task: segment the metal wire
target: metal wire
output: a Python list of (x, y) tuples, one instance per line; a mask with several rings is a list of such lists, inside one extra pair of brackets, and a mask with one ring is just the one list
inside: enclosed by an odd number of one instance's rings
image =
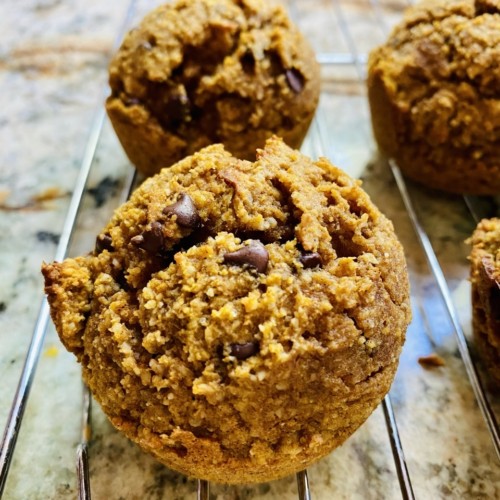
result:
[(421, 224), (415, 210), (404, 179), (398, 166), (393, 160), (389, 160), (390, 166), (398, 187), (405, 206), (416, 234), (423, 249), (430, 268), (438, 286), (441, 295), (445, 304), (448, 315), (454, 329), (456, 335), (458, 347), (478, 405), (488, 428), (497, 456), (500, 461), (500, 442), (498, 426), (493, 412), (488, 402), (483, 388), (470, 354), (465, 336), (458, 317), (445, 277), (428, 236)]
[[(390, 441), (397, 474), (403, 499), (414, 500), (414, 495), (410, 475), (407, 466), (403, 448), (401, 442), (396, 420), (393, 410), (390, 394), (387, 394), (382, 403), (383, 410)], [(350, 53), (360, 84), (364, 83), (366, 72), (365, 65), (360, 62), (362, 60), (367, 61), (366, 57), (362, 58), (359, 54), (354, 37), (351, 33), (349, 25), (343, 12), (341, 4), (338, 0), (332, 0), (332, 5), (342, 33)]]
[(299, 500), (311, 500), (311, 497), (307, 472), (307, 470), (304, 470), (296, 474), (296, 478), (298, 490), (298, 494)]
[[(446, 307), (447, 312), (456, 334), (459, 350), (461, 355), (479, 407), (489, 430), (497, 456), (500, 460), (500, 444), (498, 426), (493, 412), (488, 402), (469, 351), (465, 335), (459, 321), (444, 274), (440, 266), (427, 234), (420, 223), (407, 188), (404, 178), (394, 160), (389, 161), (392, 172), (411, 221), (421, 245)], [(389, 29), (381, 13), (378, 0), (370, 0), (378, 24), (384, 33), (388, 33)], [(474, 212), (471, 201), (465, 196), (465, 201), (477, 223), (477, 216)], [(408, 5), (413, 5), (413, 1), (407, 0)]]
[(400, 484), (402, 496), (404, 500), (412, 500), (415, 498), (410, 477), (407, 466), (401, 442), (395, 417), (389, 393), (384, 398), (382, 405), (387, 428), (399, 482)]
[[(7, 422), (2, 441), (0, 459), (0, 497), (4, 489), (18, 436), (30, 392), (50, 315), (47, 300), (43, 299), (19, 381)], [(79, 212), (86, 182), (103, 123), (104, 117), (104, 110), (97, 112), (87, 145), (69, 207), (67, 215), (54, 259), (59, 261), (65, 258), (73, 232), (76, 219)]]
[[(7, 421), (1, 444), (0, 461), (0, 498), (2, 495), (5, 487), (19, 432), (23, 419), (31, 388), (43, 343), (50, 315), (47, 300), (43, 299), (32, 336), (21, 374)], [(100, 105), (91, 127), (90, 134), (84, 152), (66, 217), (54, 258), (54, 260), (61, 261), (66, 257), (85, 190), (86, 184), (104, 122), (105, 112)], [(124, 22), (118, 36), (112, 48), (116, 50), (130, 21), (135, 0), (131, 0)]]
[[(81, 441), (77, 449), (77, 464), (78, 488), (78, 500), (91, 500), (89, 461), (89, 455), (88, 448), (92, 433), (91, 420), (91, 396), (90, 391), (87, 385), (83, 384), (82, 412), (81, 417)], [(130, 169), (129, 177), (126, 183), (127, 189), (123, 191), (121, 199), (118, 201), (121, 203), (125, 202), (130, 196), (138, 180), (139, 175), (136, 169)]]
[(197, 500), (209, 500), (209, 482), (204, 480), (198, 480), (197, 483)]
[(77, 449), (77, 465), (76, 465), (78, 485), (78, 496), (79, 500), (90, 500), (91, 498), (88, 447), (92, 435), (91, 426), (91, 396), (88, 387), (82, 382), (82, 405), (81, 428), (81, 441)]
[[(352, 35), (347, 21), (344, 14), (339, 0), (331, 0), (332, 5), (337, 19), (338, 19), (338, 24), (344, 38), (353, 61), (353, 63), (359, 78), (362, 83), (365, 79), (365, 64), (363, 63), (356, 45), (355, 39)], [(367, 58), (363, 59), (366, 63)]]
[(324, 52), (316, 55), (316, 59), (320, 64), (325, 66), (329, 65), (338, 66), (364, 66), (367, 61), (367, 56), (362, 54), (354, 56), (350, 54), (340, 53), (336, 53)]
[(378, 0), (370, 0), (370, 4), (374, 13), (377, 23), (384, 33), (387, 33), (389, 29), (384, 17)]
[[(443, 273), (426, 232), (419, 222), (403, 177), (395, 162), (391, 160), (390, 165), (404, 203), (418, 238), (421, 244), (445, 304), (447, 311), (456, 333), (459, 349), (477, 401), (491, 435), (497, 456), (500, 460), (500, 449), (498, 425), (487, 400), (468, 348), (467, 342), (459, 321), (458, 316), (452, 301), (450, 292)], [(379, 10), (378, 0), (369, 0), (375, 10), (376, 18), (379, 25), (386, 34), (389, 30)], [(465, 197), (466, 203), (473, 217), (477, 220), (478, 216), (469, 198)], [(413, 5), (413, 0), (407, 0), (408, 5)]]

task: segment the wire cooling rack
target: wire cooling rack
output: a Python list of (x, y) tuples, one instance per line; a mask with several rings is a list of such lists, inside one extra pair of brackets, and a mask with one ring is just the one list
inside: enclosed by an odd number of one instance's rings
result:
[[(319, 109), (303, 148), (311, 156), (326, 156), (353, 175), (363, 178), (365, 188), (375, 202), (393, 221), (406, 250), (412, 288), (413, 319), (401, 360), (401, 365), (390, 393), (367, 423), (342, 447), (310, 469), (311, 487), (307, 470), (297, 474), (295, 487), (288, 478), (270, 485), (226, 489), (199, 480), (196, 484), (174, 474), (167, 475), (150, 461), (146, 464), (160, 480), (160, 486), (140, 483), (134, 490), (130, 475), (121, 471), (121, 486), (104, 470), (114, 458), (110, 452), (115, 445), (113, 441), (105, 443), (104, 433), (114, 434), (98, 415), (97, 424), (92, 424), (90, 395), (84, 387), (80, 413), (81, 435), (77, 449), (77, 473), (73, 484), (56, 491), (46, 487), (31, 489), (30, 498), (71, 498), (77, 490), (79, 499), (102, 498), (183, 498), (189, 493), (201, 500), (212, 498), (342, 498), (498, 498), (500, 443), (497, 419), (499, 403), (485, 388), (487, 379), (469, 346), (470, 324), (470, 306), (468, 302), (466, 248), (463, 243), (480, 217), (493, 215), (494, 200), (456, 197), (429, 192), (406, 181), (395, 163), (378, 157), (371, 137), (364, 81), (367, 56), (370, 49), (383, 41), (410, 1), (400, 0), (288, 0), (286, 4), (292, 16), (313, 44), (322, 67), (323, 89)], [(92, 126), (55, 258), (61, 260), (70, 253), (88, 249), (96, 231), (96, 218), (105, 221), (111, 209), (126, 198), (138, 180), (122, 157), (122, 190), (99, 215), (85, 204), (92, 178), (102, 162), (120, 156), (103, 110), (99, 109)], [(15, 459), (29, 447), (30, 436), (16, 450), (16, 443), (23, 430), (24, 417), (33, 384), (35, 391), (46, 390), (42, 383), (36, 384), (35, 375), (50, 318), (47, 303), (43, 300), (3, 437), (0, 459), (0, 492), (15, 498), (21, 498), (7, 481), (12, 463), (16, 475), (23, 476)], [(159, 2), (137, 0), (131, 3), (119, 39), (143, 14)], [(442, 357), (446, 366), (428, 371), (418, 364), (418, 358), (435, 352)], [(118, 458), (124, 463), (143, 455), (126, 449)], [(57, 452), (52, 451), (43, 457), (48, 469)]]

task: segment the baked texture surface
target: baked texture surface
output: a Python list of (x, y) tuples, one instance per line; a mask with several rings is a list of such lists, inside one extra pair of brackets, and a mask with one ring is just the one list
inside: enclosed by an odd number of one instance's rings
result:
[(410, 316), (408, 276), (403, 251), (389, 220), (381, 214), (357, 182), (323, 158), (315, 162), (272, 137), (253, 163), (233, 158), (220, 144), (211, 146), (146, 180), (116, 213), (98, 237), (93, 254), (42, 266), (51, 314), (62, 342), (81, 362), (85, 380), (113, 424), (167, 466), (188, 475), (224, 483), (263, 482), (302, 470), (340, 444), (364, 422), (387, 392), (393, 380)]
[(471, 274), (474, 339), (479, 352), (487, 367), (496, 385), (500, 388), (500, 219), (495, 218), (491, 219), (483, 219), (476, 228), (470, 240), (472, 247), (470, 258), (471, 268)]
[(318, 103), (320, 82), (319, 67), (310, 46), (288, 17), (283, 8), (265, 0), (178, 0), (177, 2), (160, 6), (145, 17), (138, 27), (130, 32), (110, 64), (109, 80), (112, 93), (107, 101), (106, 108), (117, 135), (132, 163), (146, 175), (150, 175), (213, 143), (221, 143), (238, 158), (254, 160), (256, 149), (263, 147), (266, 139), (273, 135), (281, 136), (290, 147), (299, 147), (308, 129)]
[(500, 139), (500, 6), (499, 0), (424, 0), (408, 10), (402, 22), (394, 29), (387, 42), (371, 53), (368, 66), (368, 91), (374, 134), (381, 150), (396, 161), (404, 173), (414, 180), (430, 187), (457, 193), (496, 194), (500, 192), (500, 156), (497, 149)]

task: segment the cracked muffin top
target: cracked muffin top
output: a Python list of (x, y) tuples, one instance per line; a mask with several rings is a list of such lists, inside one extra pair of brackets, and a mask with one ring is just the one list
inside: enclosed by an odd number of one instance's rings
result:
[(408, 280), (403, 251), (390, 223), (374, 205), (357, 182), (323, 158), (315, 162), (284, 144), (279, 138), (270, 138), (253, 163), (235, 158), (220, 145), (213, 145), (144, 181), (98, 236), (93, 254), (42, 266), (52, 318), (63, 343), (82, 363), (84, 378), (113, 424), (167, 466), (192, 476), (225, 483), (261, 482), (299, 471), (331, 451), (360, 426), (384, 397), (393, 379), (410, 317)]
[(280, 136), (292, 147), (299, 147), (306, 133), (318, 102), (320, 78), (319, 71), (312, 49), (281, 7), (271, 1), (255, 0), (178, 0), (158, 7), (144, 18), (138, 27), (129, 33), (110, 64), (109, 75), (111, 94), (107, 101), (107, 111), (116, 132), (130, 160), (147, 176), (213, 143), (221, 143), (238, 158), (255, 160), (255, 152), (273, 134)]
[(385, 44), (375, 49), (369, 57), (368, 85), (373, 127), (377, 142), (383, 151), (397, 160), (400, 167), (410, 178), (428, 186), (457, 193), (496, 194), (500, 191), (500, 162), (498, 152), (500, 135), (500, 0), (423, 0), (408, 9), (402, 22), (396, 26)]

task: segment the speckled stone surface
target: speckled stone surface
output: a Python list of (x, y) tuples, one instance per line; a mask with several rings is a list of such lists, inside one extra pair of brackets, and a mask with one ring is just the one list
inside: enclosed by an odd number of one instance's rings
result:
[[(40, 268), (41, 261), (53, 259), (94, 116), (104, 99), (110, 51), (128, 7), (128, 2), (103, 2), (96, 0), (6, 0), (0, 4), (0, 274), (2, 281), (0, 292), (0, 429), (4, 426), (43, 295)], [(453, 329), (388, 167), (377, 155), (371, 137), (364, 86), (358, 82), (365, 69), (362, 65), (323, 66), (323, 91), (317, 119), (303, 148), (308, 155), (325, 155), (351, 174), (363, 178), (364, 186), (378, 206), (392, 219), (406, 250), (412, 282), (413, 319), (391, 395), (415, 494), (418, 499), (454, 498), (461, 499), (500, 498), (500, 468), (459, 354)], [(49, 326), (5, 491), (5, 499), (71, 499), (76, 497), (75, 452), (80, 436), (80, 370), (73, 357), (64, 351), (53, 329)], [(313, 499), (399, 499), (401, 495), (382, 410), (378, 410), (342, 447), (308, 470)], [(93, 499), (173, 499), (196, 498), (196, 482), (167, 470), (126, 440), (110, 426), (94, 404), (90, 464)], [(378, 13), (369, 0), (290, 0), (290, 10), (319, 54), (349, 55), (349, 46), (342, 32), (339, 13), (348, 23), (360, 56), (385, 39), (385, 29), (398, 19), (406, 0), (380, 1)], [(475, 225), (462, 199), (409, 186), (421, 219), (439, 256), (466, 335), (471, 333), (466, 239)], [(97, 148), (70, 252), (72, 256), (90, 250), (95, 236), (121, 199), (132, 171), (107, 121)], [(211, 499), (297, 499), (295, 478), (286, 478), (276, 482), (250, 487), (211, 486)], [(435, 352), (444, 359), (444, 366), (425, 369), (417, 359)], [(137, 1), (135, 20), (159, 2), (151, 0)], [(498, 418), (500, 408), (498, 397), (491, 397)], [(377, 22), (380, 13), (386, 26)]]

